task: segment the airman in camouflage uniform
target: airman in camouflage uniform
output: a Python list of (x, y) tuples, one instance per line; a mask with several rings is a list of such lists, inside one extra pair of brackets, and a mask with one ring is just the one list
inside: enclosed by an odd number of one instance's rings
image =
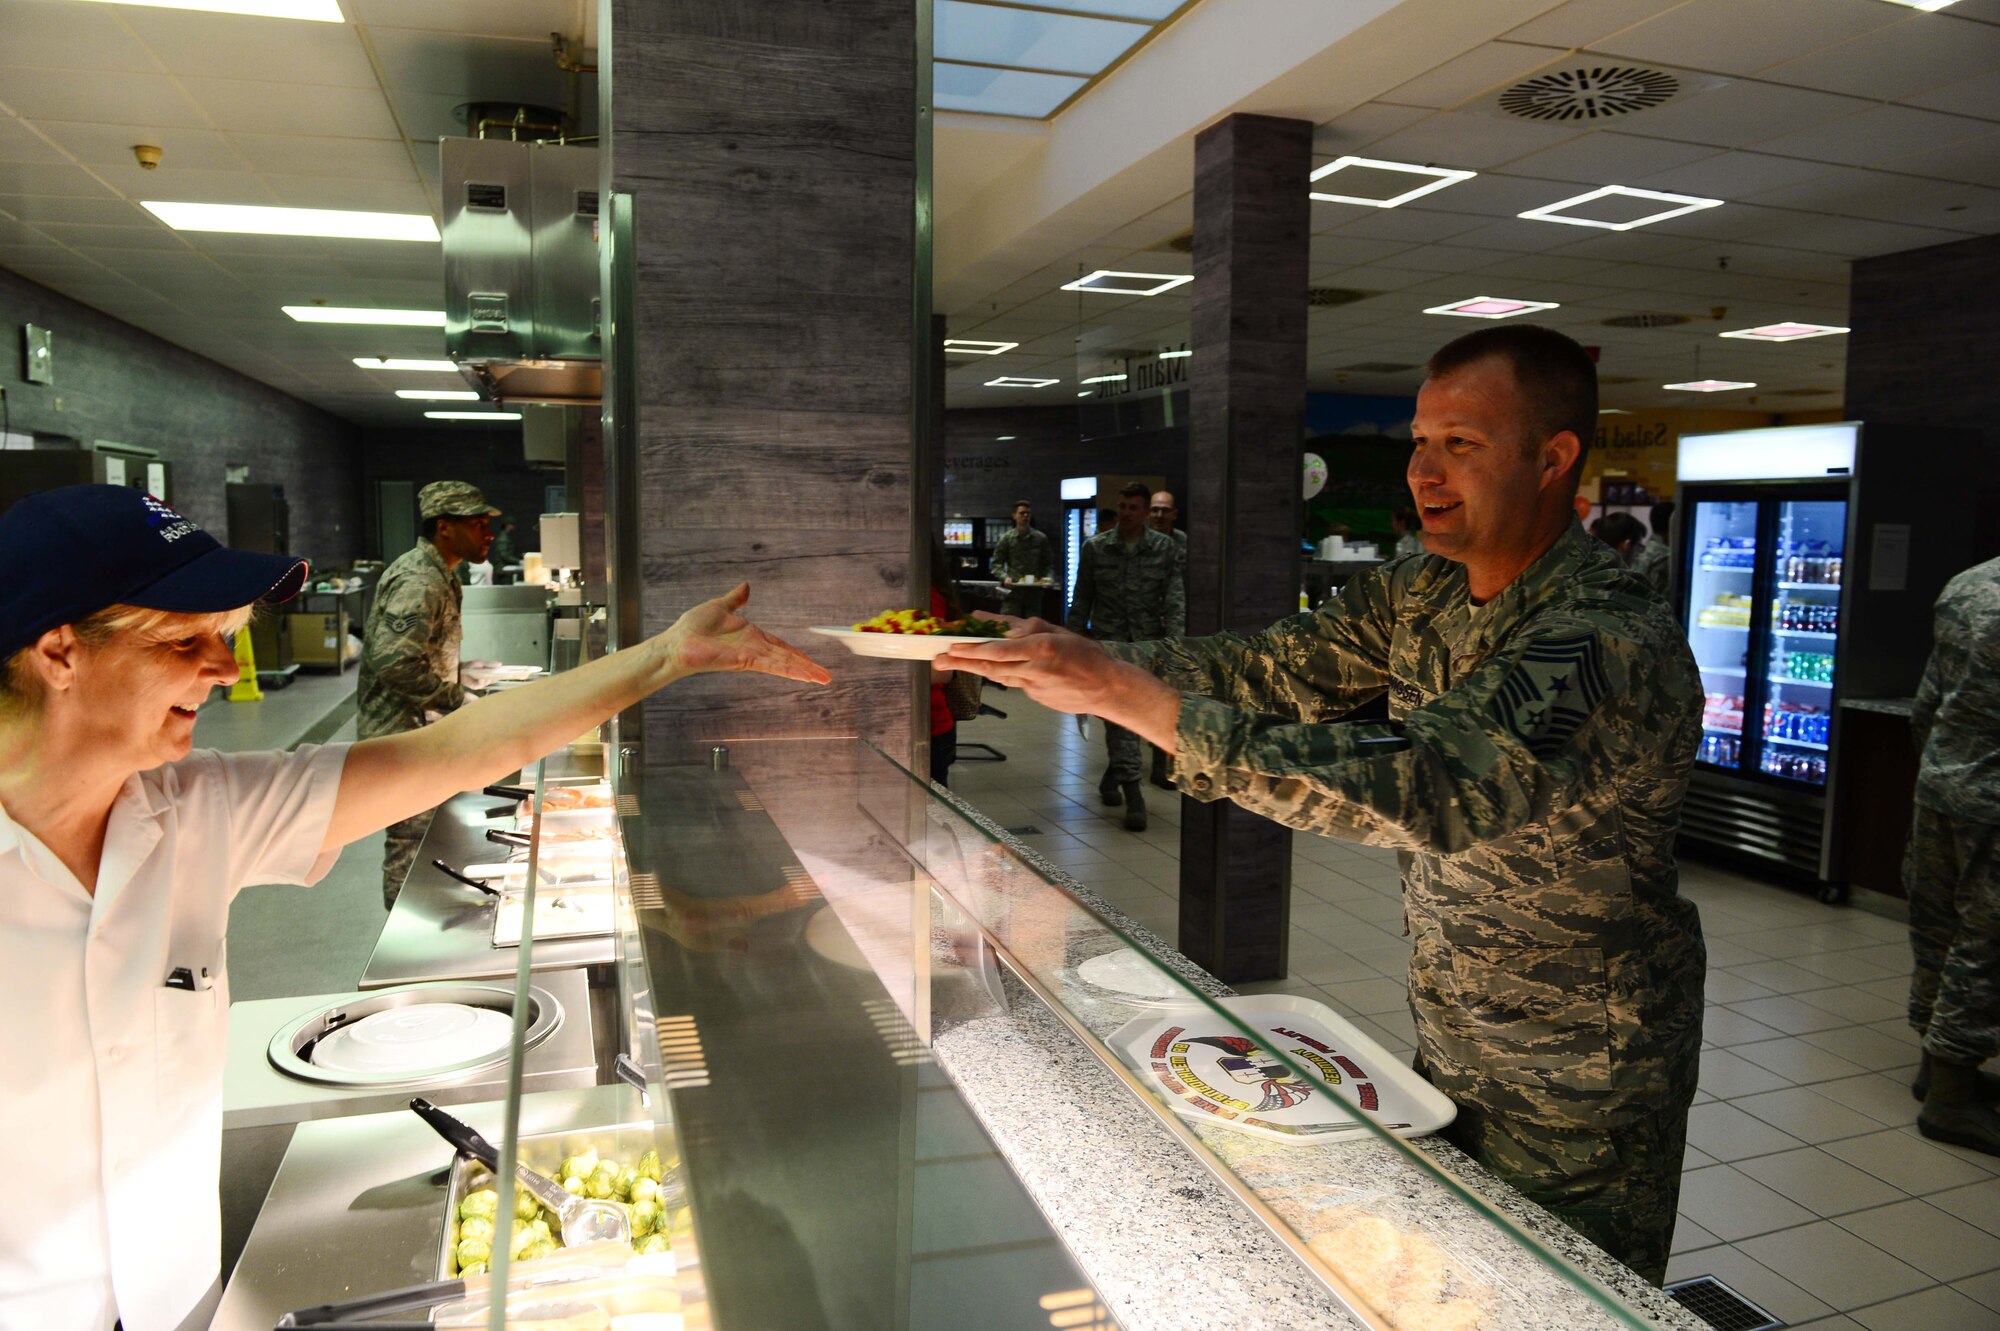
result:
[(1920, 754), (1913, 827), (1904, 866), (1915, 965), (1909, 1002), (1909, 1020), (1923, 1038), (1924, 1057), (1916, 1088), (1925, 1101), (1918, 1125), (1924, 1135), (2000, 1156), (2000, 1117), (1992, 1106), (2000, 1087), (1979, 1071), (1980, 1064), (2000, 1054), (2000, 559), (1968, 569), (1950, 580), (1935, 606), (1935, 643), (1912, 711), (1912, 731)]
[[(1015, 526), (1001, 536), (995, 544), (989, 567), (996, 579), (1009, 584), (1024, 576), (1053, 581), (1055, 567), (1053, 545), (1047, 535), (1028, 524), (1033, 511), (1027, 500), (1016, 501), (1011, 511)], [(1046, 592), (1042, 590), (1010, 587), (1003, 598), (1002, 612), (1011, 615), (1026, 616), (1038, 613)]]
[[(468, 695), (459, 680), (462, 593), (454, 569), (461, 561), (483, 557), (492, 540), (487, 519), (496, 512), (474, 486), (460, 482), (435, 482), (419, 492), (419, 510), (427, 531), (414, 547), (391, 562), (381, 578), (367, 618), (357, 688), (357, 737), (365, 739), (415, 730), (463, 705)], [(435, 810), (397, 822), (387, 829), (383, 871), (384, 907), (393, 906)]]
[[(1418, 399), (1409, 476), (1428, 550), (1350, 579), (1326, 606), (1255, 633), (1088, 648), (1043, 634), (952, 649), (949, 665), (973, 668), (1063, 710), (1107, 712), (1176, 750), (1178, 789), (1200, 800), (1228, 799), (1298, 829), (1401, 851), (1418, 1068), (1459, 1106), (1449, 1137), (1504, 1179), (1654, 1282), (1663, 1280), (1674, 1227), (1688, 1111), (1696, 1088), (1706, 958), (1695, 907), (1680, 897), (1672, 845), (1700, 734), (1702, 688), (1690, 648), (1667, 608), (1573, 517), (1572, 497), (1597, 414), (1595, 369), (1580, 346), (1549, 329), (1515, 326), (1468, 334), (1433, 356)], [(1392, 720), (1335, 724), (1361, 704), (1386, 695)]]
[[(1079, 556), (1074, 596), (1067, 618), (1067, 627), (1099, 641), (1133, 643), (1185, 633), (1185, 549), (1171, 538), (1143, 525), (1150, 495), (1145, 486), (1134, 481), (1121, 489), (1118, 525), (1085, 541)], [(1125, 804), (1125, 827), (1143, 831), (1147, 824), (1141, 786), (1140, 739), (1128, 729), (1104, 721), (1109, 767), (1098, 785), (1104, 804)]]

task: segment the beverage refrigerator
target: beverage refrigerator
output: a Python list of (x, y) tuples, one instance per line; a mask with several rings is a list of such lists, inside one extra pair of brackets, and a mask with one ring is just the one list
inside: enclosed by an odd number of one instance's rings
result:
[(1970, 540), (1940, 512), (1945, 480), (1964, 443), (1947, 436), (1850, 422), (1682, 436), (1679, 446), (1675, 560), (1678, 610), (1700, 669), (1704, 692), (1703, 733), (1683, 814), (1683, 837), (1785, 867), (1833, 902), (1846, 896), (1829, 824), (1841, 699), (1911, 695), (1929, 651), (1931, 605), (1947, 577), (1970, 562)]

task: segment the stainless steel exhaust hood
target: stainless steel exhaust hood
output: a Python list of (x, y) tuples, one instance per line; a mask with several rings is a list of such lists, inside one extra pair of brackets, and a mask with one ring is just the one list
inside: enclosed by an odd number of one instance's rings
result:
[(594, 148), (492, 139), (442, 138), (447, 352), (470, 383), (489, 399), (505, 403), (594, 404), (601, 400), (601, 308), (598, 259), (599, 152)]

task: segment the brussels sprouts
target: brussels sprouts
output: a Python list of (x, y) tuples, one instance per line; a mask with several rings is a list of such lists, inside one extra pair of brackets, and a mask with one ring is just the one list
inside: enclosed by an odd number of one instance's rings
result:
[(461, 1239), (456, 1248), (456, 1257), (462, 1272), (468, 1264), (485, 1264), (491, 1259), (491, 1244), (487, 1240), (467, 1237)]
[(582, 1153), (565, 1159), (561, 1164), (558, 1177), (565, 1180), (572, 1177), (587, 1177), (598, 1167), (599, 1158), (595, 1150), (588, 1150)]
[(537, 1241), (526, 1246), (518, 1255), (517, 1259), (524, 1262), (538, 1259), (549, 1256), (557, 1250), (554, 1243), (547, 1241)]
[(659, 1180), (642, 1175), (635, 1176), (630, 1191), (631, 1199), (635, 1204), (644, 1201), (657, 1201), (662, 1193)]
[(587, 1190), (585, 1180), (576, 1176), (562, 1178), (562, 1185), (566, 1191), (573, 1195), (585, 1195)]
[(656, 1199), (646, 1199), (632, 1202), (629, 1212), (632, 1223), (632, 1234), (635, 1239), (649, 1234), (662, 1227), (665, 1217), (664, 1210)]
[(668, 1253), (672, 1251), (670, 1240), (665, 1234), (655, 1233), (646, 1236), (635, 1244), (636, 1251), (642, 1254)]
[(468, 1277), (486, 1274), (489, 1268), (488, 1262), (482, 1261), (460, 1265), (460, 1277)]
[(616, 1175), (615, 1189), (618, 1196), (628, 1200), (632, 1198), (634, 1186), (640, 1178), (635, 1171), (629, 1168), (621, 1168)]
[(659, 1181), (662, 1176), (661, 1158), (656, 1150), (648, 1150), (641, 1157), (636, 1167), (636, 1172), (639, 1176), (655, 1182)]
[(490, 1219), (498, 1214), (498, 1194), (493, 1188), (481, 1188), (467, 1194), (460, 1203), (458, 1213), (461, 1218), (482, 1217)]
[(616, 1194), (616, 1172), (601, 1167), (592, 1173), (586, 1183), (586, 1195), (596, 1199), (610, 1199)]
[(532, 1227), (524, 1225), (514, 1228), (510, 1235), (510, 1255), (516, 1259), (520, 1258), (524, 1250), (536, 1242), (540, 1236)]
[(672, 1212), (670, 1218), (669, 1232), (676, 1237), (693, 1233), (693, 1225), (691, 1209), (684, 1207)]
[(470, 1216), (461, 1221), (459, 1231), (459, 1239), (476, 1239), (490, 1243), (496, 1231), (494, 1222), (491, 1218), (483, 1216)]
[(524, 1187), (517, 1187), (514, 1196), (514, 1213), (517, 1219), (524, 1221), (532, 1221), (540, 1211), (540, 1204), (532, 1194)]

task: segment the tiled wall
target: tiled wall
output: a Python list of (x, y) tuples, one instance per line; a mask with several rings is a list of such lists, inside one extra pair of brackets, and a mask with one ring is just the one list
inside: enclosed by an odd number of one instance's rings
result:
[[(11, 432), (74, 438), (87, 448), (100, 439), (151, 449), (172, 463), (172, 501), (184, 514), (221, 537), (226, 531), (224, 464), (247, 465), (252, 482), (281, 485), (289, 503), (293, 547), (319, 565), (354, 558), (364, 551), (356, 427), (324, 411), (0, 268), (0, 378)], [(30, 384), (23, 379), (22, 326), (30, 323), (53, 331), (54, 383)]]

